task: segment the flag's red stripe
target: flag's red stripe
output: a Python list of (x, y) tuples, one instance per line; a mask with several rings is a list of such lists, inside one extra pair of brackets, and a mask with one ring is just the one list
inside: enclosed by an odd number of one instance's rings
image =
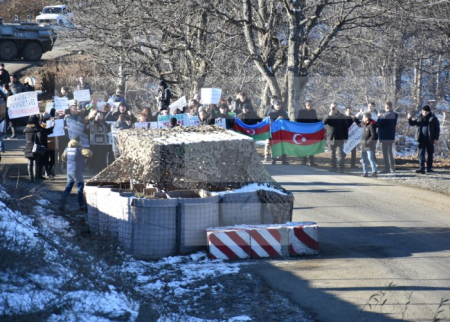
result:
[[(317, 132), (307, 134), (297, 133), (291, 132), (284, 130), (277, 131), (272, 133), (272, 144), (274, 145), (280, 142), (285, 142), (293, 144), (302, 145), (311, 145), (323, 140), (325, 137), (325, 130), (323, 129)], [(296, 142), (294, 142), (294, 137), (295, 135)]]
[(297, 227), (299, 228), (294, 228), (294, 233), (297, 238), (304, 244), (309, 248), (313, 250), (319, 250), (319, 243), (313, 239), (307, 234), (304, 232), (303, 227)]
[[(270, 123), (269, 123), (265, 125), (260, 128), (251, 129), (247, 129), (235, 123), (234, 127), (234, 131), (235, 130), (242, 133), (246, 135), (251, 135), (249, 136), (262, 134), (270, 131)], [(253, 132), (254, 130), (254, 134)]]
[(259, 233), (259, 231), (255, 230), (251, 230), (250, 233), (251, 237), (268, 253), (271, 258), (276, 258), (280, 257), (280, 255), (272, 246), (268, 244), (267, 240), (264, 239)]

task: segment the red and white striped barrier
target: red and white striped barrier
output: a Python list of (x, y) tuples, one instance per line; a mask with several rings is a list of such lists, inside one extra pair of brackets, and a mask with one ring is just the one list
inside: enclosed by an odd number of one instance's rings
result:
[(210, 257), (213, 259), (222, 259), (226, 260), (239, 259), (245, 259), (250, 258), (250, 235), (248, 231), (236, 228), (224, 227), (219, 227), (217, 228), (211, 228), (207, 229), (207, 238)]
[(223, 227), (207, 228), (207, 234), (208, 244), (210, 257), (214, 259), (223, 259), (227, 260), (236, 259), (259, 258), (281, 258), (290, 256), (309, 255), (318, 254), (319, 249), (318, 232), (317, 224), (313, 222), (291, 222), (289, 223), (276, 225), (242, 225)]
[(294, 222), (288, 224), (289, 236), (289, 252), (290, 256), (309, 255), (313, 255), (318, 254), (319, 250), (319, 244), (318, 227), (316, 223), (312, 222)]

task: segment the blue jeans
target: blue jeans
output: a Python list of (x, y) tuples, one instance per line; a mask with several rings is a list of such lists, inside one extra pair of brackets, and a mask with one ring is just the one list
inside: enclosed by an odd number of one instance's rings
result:
[(78, 189), (78, 201), (79, 207), (84, 207), (85, 203), (83, 194), (84, 184), (83, 180), (77, 180), (77, 176), (73, 173), (67, 173), (67, 182), (66, 187), (63, 193), (63, 197), (62, 197), (64, 202), (66, 201), (75, 183)]
[(366, 151), (364, 150), (361, 152), (362, 160), (363, 173), (368, 173), (367, 165), (367, 161), (369, 161), (373, 173), (374, 173), (378, 172), (377, 171), (375, 158), (373, 150), (370, 150)]

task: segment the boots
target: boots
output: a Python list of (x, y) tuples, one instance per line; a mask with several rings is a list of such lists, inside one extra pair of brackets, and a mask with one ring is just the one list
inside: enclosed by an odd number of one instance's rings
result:
[(30, 179), (31, 182), (34, 182), (34, 167), (32, 166), (28, 166), (28, 172)]
[(36, 181), (37, 180), (47, 180), (45, 179), (47, 178), (43, 177), (42, 172), (42, 166), (38, 165), (36, 165), (35, 170)]

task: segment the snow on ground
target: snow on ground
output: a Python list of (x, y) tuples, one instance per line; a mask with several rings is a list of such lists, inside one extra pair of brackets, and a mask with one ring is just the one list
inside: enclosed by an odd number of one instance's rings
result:
[(217, 195), (217, 194), (221, 195), (231, 193), (239, 193), (252, 192), (260, 190), (272, 191), (283, 195), (287, 195), (287, 193), (273, 187), (273, 186), (266, 184), (251, 183), (239, 189), (220, 192), (213, 192), (212, 195)]
[[(242, 264), (224, 262), (220, 260), (210, 260), (205, 253), (201, 252), (187, 256), (168, 257), (154, 262), (140, 261), (126, 255), (121, 265), (112, 268), (105, 263), (97, 261), (88, 254), (68, 241), (73, 234), (68, 222), (64, 218), (55, 216), (52, 212), (44, 208), (49, 202), (41, 199), (34, 208), (34, 214), (27, 215), (10, 209), (2, 202), (10, 196), (0, 187), (0, 245), (0, 316), (16, 316), (23, 314), (42, 317), (48, 321), (135, 321), (139, 313), (140, 301), (147, 299), (160, 315), (159, 321), (220, 321), (195, 318), (195, 301), (207, 293), (218, 294), (224, 287), (214, 280), (220, 276), (238, 273)], [(125, 291), (114, 286), (112, 282), (116, 276), (126, 279), (134, 286), (133, 292)], [(242, 314), (227, 321), (248, 321), (252, 319)]]

